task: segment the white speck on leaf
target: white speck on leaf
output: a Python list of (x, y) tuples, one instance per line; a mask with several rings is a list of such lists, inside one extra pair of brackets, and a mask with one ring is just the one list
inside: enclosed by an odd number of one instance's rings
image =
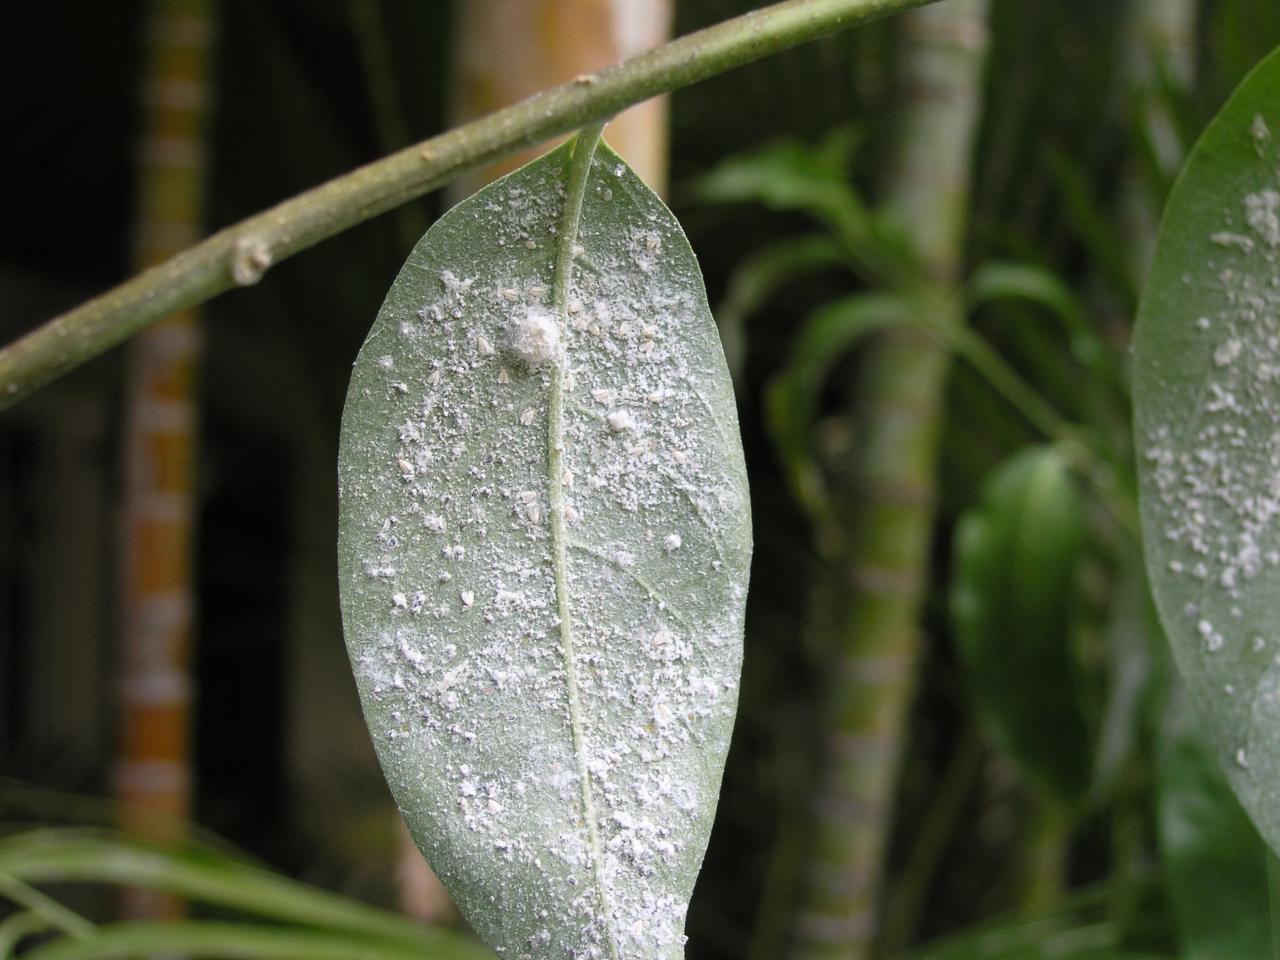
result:
[(612, 430), (619, 433), (626, 432), (633, 432), (636, 428), (636, 422), (629, 412), (624, 410), (611, 412), (607, 417), (607, 421)]
[(1214, 354), (1214, 360), (1216, 365), (1220, 367), (1229, 365), (1238, 358), (1242, 349), (1242, 344), (1240, 340), (1233, 338), (1226, 341), (1218, 347)]
[(1280, 191), (1269, 189), (1245, 196), (1246, 221), (1269, 247), (1280, 247)]
[(1254, 141), (1254, 146), (1260, 156), (1264, 154), (1266, 144), (1270, 137), (1270, 130), (1263, 116), (1259, 113), (1255, 113), (1250, 126), (1250, 133)]
[(1253, 240), (1249, 237), (1229, 231), (1217, 231), (1209, 235), (1210, 242), (1218, 246), (1226, 248), (1235, 248), (1247, 253), (1252, 252), (1254, 245)]

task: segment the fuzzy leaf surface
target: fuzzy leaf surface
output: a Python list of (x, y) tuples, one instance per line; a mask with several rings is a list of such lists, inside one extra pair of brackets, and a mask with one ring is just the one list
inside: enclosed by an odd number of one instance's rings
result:
[[(345, 634), (367, 721), (391, 789), (419, 845), (482, 938), (509, 957), (682, 957), (684, 915), (711, 828), (736, 704), (751, 536), (746, 478), (730, 380), (694, 256), (676, 220), (651, 191), (603, 144), (586, 170), (570, 142), (452, 209), (422, 238), (395, 282), (355, 366), (344, 417), (339, 469), (341, 499), (340, 568)], [(580, 217), (573, 216), (574, 173), (585, 175)]]
[(1162, 623), (1207, 735), (1234, 791), (1270, 846), (1280, 851), (1280, 534), (1280, 198), (1280, 55), (1277, 51), (1261, 63), (1239, 87), (1197, 144), (1171, 195), (1159, 233), (1155, 260), (1142, 300), (1134, 342), (1134, 393), (1144, 539), (1148, 571)]

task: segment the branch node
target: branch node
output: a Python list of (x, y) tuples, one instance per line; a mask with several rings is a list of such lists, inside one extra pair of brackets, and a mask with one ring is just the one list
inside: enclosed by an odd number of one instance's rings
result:
[(230, 268), (232, 277), (239, 286), (246, 286), (257, 283), (272, 263), (271, 253), (264, 241), (256, 237), (242, 237), (236, 241), (233, 249)]

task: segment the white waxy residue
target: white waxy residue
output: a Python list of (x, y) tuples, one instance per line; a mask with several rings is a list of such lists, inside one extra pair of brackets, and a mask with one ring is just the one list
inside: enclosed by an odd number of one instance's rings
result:
[(554, 362), (558, 359), (561, 335), (559, 324), (551, 312), (539, 306), (530, 306), (513, 318), (511, 326), (511, 345), (513, 352), (529, 366), (534, 367)]

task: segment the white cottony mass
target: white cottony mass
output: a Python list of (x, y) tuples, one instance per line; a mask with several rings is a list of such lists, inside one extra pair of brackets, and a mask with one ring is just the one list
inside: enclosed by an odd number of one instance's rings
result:
[(530, 306), (514, 318), (511, 328), (511, 345), (514, 352), (530, 367), (549, 363), (558, 359), (560, 342), (560, 327), (555, 317), (550, 311), (538, 306)]

